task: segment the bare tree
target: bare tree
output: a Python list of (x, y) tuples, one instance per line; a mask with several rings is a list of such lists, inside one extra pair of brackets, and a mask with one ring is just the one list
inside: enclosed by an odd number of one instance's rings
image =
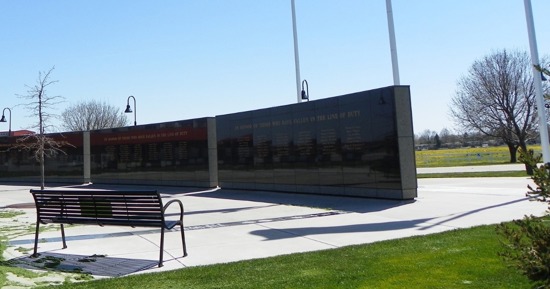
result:
[(528, 140), (534, 137), (538, 126), (535, 102), (535, 93), (530, 59), (525, 52), (501, 50), (474, 62), (467, 74), (459, 80), (456, 94), (453, 98), (450, 112), (456, 123), (466, 131), (476, 131), (488, 136), (498, 137), (508, 146), (511, 164), (517, 162), (516, 154), (518, 147), (527, 152), (526, 145)]
[(443, 128), (440, 132), (439, 134), (441, 142), (444, 144), (451, 142), (451, 133), (448, 128)]
[(418, 138), (418, 144), (431, 144), (434, 142), (434, 138), (437, 132), (427, 129), (423, 131), (422, 131)]
[(70, 131), (85, 131), (98, 129), (120, 127), (128, 125), (128, 120), (124, 114), (117, 108), (104, 102), (92, 100), (91, 101), (83, 102), (75, 104), (66, 109), (62, 114), (63, 126), (66, 129)]
[(58, 104), (63, 101), (63, 97), (59, 96), (49, 96), (46, 90), (49, 86), (58, 82), (50, 80), (50, 76), (55, 67), (52, 67), (48, 72), (39, 72), (37, 82), (32, 86), (25, 85), (28, 89), (26, 95), (19, 95), (20, 98), (30, 100), (24, 105), (31, 113), (30, 117), (38, 117), (38, 122), (31, 128), (38, 131), (38, 133), (27, 135), (17, 140), (16, 148), (21, 149), (28, 150), (34, 153), (34, 158), (40, 163), (41, 183), (41, 189), (44, 189), (45, 181), (44, 163), (45, 157), (50, 157), (64, 151), (60, 148), (68, 143), (57, 141), (47, 136), (45, 133), (53, 128), (49, 121), (56, 116), (49, 112)]

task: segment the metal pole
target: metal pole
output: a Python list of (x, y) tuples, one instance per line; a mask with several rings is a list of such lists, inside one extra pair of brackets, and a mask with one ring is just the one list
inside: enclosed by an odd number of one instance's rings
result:
[(298, 104), (302, 101), (301, 98), (300, 81), (301, 83), (300, 70), (299, 58), (298, 45), (297, 30), (296, 21), (295, 4), (295, 0), (291, 0), (292, 16), (293, 29), (294, 47), (295, 64), (296, 74), (296, 82), (297, 100)]
[(533, 67), (533, 79), (535, 88), (537, 109), (539, 121), (539, 129), (541, 145), (544, 163), (550, 163), (550, 145), (546, 120), (546, 114), (543, 94), (542, 89), (542, 85), (541, 72), (537, 70), (539, 63), (539, 59), (536, 39), (533, 16), (531, 2), (530, 0), (524, 0), (525, 11), (530, 45), (531, 56)]
[(7, 107), (5, 109), (4, 107), (2, 114), (2, 119), (1, 117), (0, 122), (6, 122), (5, 117), (5, 111), (8, 110), (9, 112), (9, 127), (8, 136), (12, 136), (11, 129), (12, 124), (11, 117), (12, 116), (11, 109)]
[(137, 124), (137, 110), (136, 101), (135, 97), (132, 96), (134, 103), (134, 126), (138, 125)]
[(395, 35), (393, 15), (391, 0), (386, 0), (387, 16), (389, 35), (391, 54), (394, 85), (400, 85), (400, 81), (399, 72), (397, 52)]
[(12, 134), (12, 116), (11, 109), (7, 108), (10, 114), (9, 121), (9, 129), (8, 136), (11, 136)]

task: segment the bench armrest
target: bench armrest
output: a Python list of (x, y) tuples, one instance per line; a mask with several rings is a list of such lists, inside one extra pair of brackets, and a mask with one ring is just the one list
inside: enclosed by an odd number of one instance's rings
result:
[(176, 203), (179, 205), (180, 209), (179, 216), (179, 220), (182, 225), (183, 223), (183, 219), (184, 209), (183, 205), (181, 201), (177, 199), (175, 199), (166, 203), (163, 208), (162, 212), (163, 218), (167, 209), (171, 204)]

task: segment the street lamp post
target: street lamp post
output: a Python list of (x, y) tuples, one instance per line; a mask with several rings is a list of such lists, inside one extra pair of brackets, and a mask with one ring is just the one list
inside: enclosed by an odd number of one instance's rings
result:
[(294, 47), (295, 64), (296, 76), (295, 74), (296, 79), (297, 101), (299, 103), (302, 101), (300, 87), (300, 79), (301, 81), (300, 72), (300, 68), (299, 57), (298, 44), (297, 27), (296, 22), (295, 1), (296, 0), (291, 0), (291, 5), (293, 33)]
[[(531, 54), (531, 58), (533, 66), (532, 69), (534, 75), (533, 80), (535, 88), (535, 94), (537, 107), (544, 108), (544, 98), (542, 88), (542, 79), (540, 76), (540, 72), (536, 68), (540, 66), (535, 32), (531, 1), (529, 0), (524, 0), (524, 4), (526, 17), (527, 27)], [(538, 110), (539, 126), (539, 130), (543, 159), (544, 163), (550, 163), (550, 146), (546, 120), (546, 112), (543, 108)]]
[(398, 62), (396, 43), (394, 24), (393, 16), (393, 12), (391, 0), (386, 0), (387, 17), (390, 45), (391, 54), (392, 66), (394, 85), (400, 85), (399, 69)]
[(5, 116), (5, 110), (7, 109), (9, 112), (9, 129), (8, 136), (11, 136), (11, 109), (6, 107), (6, 108), (3, 109), (2, 118), (1, 116), (0, 122), (7, 122)]
[[(125, 113), (130, 113), (134, 112), (134, 126), (138, 125), (137, 124), (136, 111), (137, 111), (136, 104), (136, 100), (134, 96), (129, 96), (127, 100), (127, 106), (125, 110)], [(130, 101), (130, 98), (132, 98), (134, 103), (134, 110), (131, 109), (129, 101)]]

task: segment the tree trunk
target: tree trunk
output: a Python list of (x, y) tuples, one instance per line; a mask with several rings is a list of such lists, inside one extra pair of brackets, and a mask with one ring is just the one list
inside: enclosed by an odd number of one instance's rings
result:
[(40, 165), (41, 183), (41, 190), (44, 190), (45, 186), (45, 172), (44, 155), (43, 150), (40, 157)]
[[(533, 154), (534, 156), (534, 151), (532, 150), (527, 150), (526, 144), (524, 142), (520, 142), (520, 147), (523, 153), (530, 154), (532, 158)], [(534, 174), (533, 167), (527, 163), (525, 163), (525, 165), (526, 173), (531, 176)]]
[(517, 146), (511, 143), (507, 143), (508, 149), (509, 149), (510, 157), (510, 163), (516, 163), (517, 161)]
[(45, 184), (45, 167), (44, 163), (45, 155), (45, 150), (44, 127), (42, 107), (43, 103), (42, 102), (42, 98), (44, 90), (44, 87), (42, 86), (38, 94), (38, 106), (39, 128), (40, 132), (39, 139), (40, 161), (41, 183), (41, 189), (44, 190)]

